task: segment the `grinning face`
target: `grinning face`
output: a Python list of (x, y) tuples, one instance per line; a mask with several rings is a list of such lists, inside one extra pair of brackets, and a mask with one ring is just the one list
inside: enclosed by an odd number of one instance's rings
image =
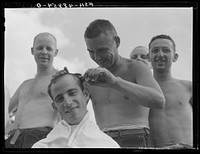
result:
[(150, 46), (149, 59), (151, 63), (154, 70), (163, 71), (170, 70), (171, 68), (172, 62), (175, 62), (177, 60), (178, 56), (175, 52), (173, 44), (170, 40), (166, 39), (157, 39), (153, 41)]
[(51, 66), (53, 62), (54, 57), (57, 55), (58, 50), (56, 48), (56, 41), (54, 37), (49, 34), (43, 33), (37, 36), (34, 42), (33, 48), (31, 49), (32, 53), (34, 56), (36, 62), (38, 66), (47, 67)]
[(112, 66), (117, 58), (118, 55), (116, 42), (112, 34), (109, 34), (109, 32), (107, 32), (107, 35), (102, 33), (98, 36), (94, 38), (86, 38), (85, 41), (86, 41), (87, 49), (89, 52), (91, 58), (101, 67), (108, 68), (112, 67)]
[(78, 79), (69, 74), (63, 76), (51, 86), (51, 91), (54, 102), (57, 109), (65, 121), (71, 125), (75, 125), (79, 123), (85, 115), (87, 112), (87, 104), (89, 97), (88, 93), (85, 90), (85, 89), (82, 91), (79, 84), (78, 83)]

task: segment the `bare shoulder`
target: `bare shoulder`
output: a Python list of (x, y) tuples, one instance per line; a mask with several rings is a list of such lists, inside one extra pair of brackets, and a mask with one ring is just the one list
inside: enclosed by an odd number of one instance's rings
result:
[(182, 85), (190, 91), (192, 91), (192, 82), (187, 80), (182, 80), (178, 79), (180, 80), (176, 79), (177, 82)]
[(21, 85), (22, 87), (33, 82), (34, 80), (34, 78), (30, 78), (32, 79), (28, 79), (24, 81)]

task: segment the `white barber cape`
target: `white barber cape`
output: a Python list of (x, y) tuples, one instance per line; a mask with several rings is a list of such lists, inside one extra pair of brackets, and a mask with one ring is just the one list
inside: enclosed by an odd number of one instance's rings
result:
[(95, 122), (90, 120), (89, 118), (89, 114), (87, 111), (87, 113), (78, 125), (74, 128), (67, 123), (63, 120), (60, 121), (47, 136), (47, 137), (35, 143), (32, 147), (33, 148), (119, 148), (119, 145), (112, 138), (101, 131)]

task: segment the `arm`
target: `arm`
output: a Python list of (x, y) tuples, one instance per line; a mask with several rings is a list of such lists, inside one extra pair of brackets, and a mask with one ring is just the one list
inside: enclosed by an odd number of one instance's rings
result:
[(189, 102), (193, 108), (193, 96), (192, 92), (193, 94), (192, 89), (192, 82), (191, 81), (187, 81), (185, 82), (190, 95), (190, 99)]
[[(110, 87), (111, 87), (127, 95), (133, 100), (143, 106), (152, 108), (163, 109), (165, 104), (165, 98), (162, 91), (160, 87), (153, 77), (151, 72), (149, 68), (144, 64), (140, 62), (135, 62), (135, 65), (130, 64), (128, 67), (129, 75), (132, 76), (133, 80), (132, 82), (124, 80), (120, 77), (116, 77), (110, 72), (106, 69), (104, 68), (88, 69), (84, 75), (85, 78), (88, 83), (95, 86)], [(136, 76), (135, 79), (134, 81), (134, 76)], [(132, 83), (135, 82), (136, 80), (136, 83)]]
[(132, 72), (135, 74), (136, 74), (136, 84), (132, 82), (127, 82), (129, 81), (124, 80), (119, 77), (116, 78), (116, 81), (113, 86), (120, 91), (124, 92), (125, 93), (130, 97), (141, 105), (147, 107), (159, 109), (163, 109), (165, 104), (165, 98), (161, 89), (160, 88), (160, 87), (153, 77), (151, 72), (149, 68), (144, 64), (139, 62), (140, 63), (136, 62), (134, 68), (129, 70)]
[(19, 100), (19, 95), (22, 88), (26, 81), (24, 81), (18, 88), (14, 94), (11, 98), (9, 103), (8, 112), (10, 113), (16, 111), (18, 106)]

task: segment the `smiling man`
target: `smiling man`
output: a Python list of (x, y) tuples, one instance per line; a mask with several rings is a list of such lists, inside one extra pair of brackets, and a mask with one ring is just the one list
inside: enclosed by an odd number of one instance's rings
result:
[(153, 73), (154, 77), (160, 86), (164, 94), (166, 100), (166, 104), (163, 110), (158, 110), (151, 108), (149, 116), (150, 129), (153, 142), (155, 147), (170, 148), (190, 148), (193, 144), (193, 137), (192, 139), (193, 131), (193, 121), (192, 96), (192, 85), (191, 81), (182, 80), (174, 78), (171, 73), (172, 63), (177, 61), (178, 57), (175, 46), (175, 43), (171, 37), (167, 35), (159, 35), (152, 38), (149, 44), (149, 59), (151, 62), (153, 69)]
[(51, 99), (47, 93), (47, 88), (49, 84), (51, 77), (58, 71), (54, 68), (53, 63), (54, 57), (57, 55), (58, 51), (56, 43), (56, 38), (52, 34), (44, 32), (39, 34), (34, 38), (33, 47), (31, 48), (31, 52), (35, 59), (37, 66), (37, 73), (35, 78), (29, 79), (23, 82), (14, 94), (10, 100), (9, 107), (9, 112), (11, 112), (17, 108), (17, 113), (16, 111), (15, 119), (12, 130), (8, 133), (9, 137), (6, 141), (5, 148), (30, 148), (34, 143), (43, 138), (47, 135), (54, 126), (60, 119), (56, 111), (52, 109), (51, 103)]
[(86, 85), (88, 88), (90, 93), (96, 121), (101, 130), (108, 134), (110, 136), (122, 147), (133, 147), (138, 148), (145, 147), (145, 148), (150, 146), (149, 133), (149, 121), (148, 123), (149, 108), (162, 109), (166, 103), (162, 92), (158, 84), (153, 77), (151, 72), (148, 66), (142, 62), (125, 58), (119, 55), (118, 48), (120, 44), (120, 39), (114, 26), (109, 20), (101, 19), (96, 19), (89, 24), (85, 31), (84, 35), (85, 43), (91, 59), (96, 62), (99, 66), (98, 68), (91, 68), (86, 71), (84, 75), (88, 82)]
[(58, 72), (52, 79), (50, 84), (48, 88), (48, 92), (53, 101), (54, 109), (58, 110), (63, 120), (58, 123), (45, 139), (40, 140), (40, 141), (33, 145), (33, 148), (107, 148), (115, 148), (119, 147), (117, 143), (110, 137), (101, 131), (94, 121), (91, 121), (89, 117), (89, 113), (87, 110), (87, 106), (90, 96), (87, 89), (85, 89), (83, 83), (84, 79), (82, 78), (80, 74), (73, 74), (69, 73), (67, 69), (65, 69)]

